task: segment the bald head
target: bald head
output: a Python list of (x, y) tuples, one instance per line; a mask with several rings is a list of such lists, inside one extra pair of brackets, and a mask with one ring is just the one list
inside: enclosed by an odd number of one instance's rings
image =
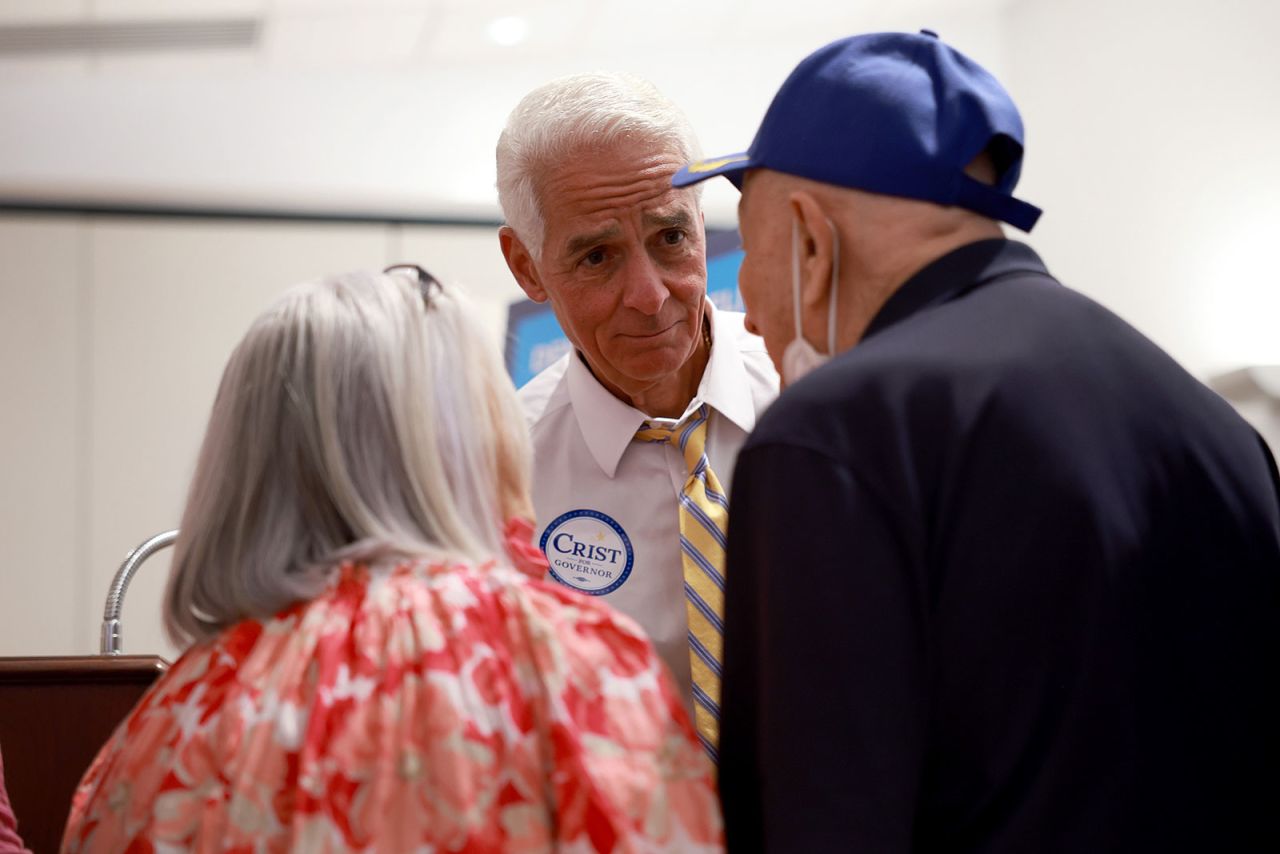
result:
[[(839, 231), (842, 268), (849, 274), (871, 274), (893, 289), (927, 264), (955, 248), (977, 240), (1003, 237), (1000, 224), (991, 218), (963, 208), (831, 185), (762, 168), (747, 173), (739, 206), (740, 219), (751, 217), (781, 220), (782, 230), (774, 232), (789, 240), (790, 221), (799, 199), (806, 196)], [(975, 178), (991, 184), (995, 179), (995, 169), (989, 157), (981, 154), (965, 171)]]
[[(747, 310), (749, 328), (762, 335), (778, 368), (782, 353), (795, 334), (792, 256), (799, 264), (801, 328), (812, 343), (826, 341), (826, 315), (836, 284), (837, 351), (855, 346), (878, 311), (900, 286), (935, 259), (971, 242), (1004, 236), (998, 222), (964, 208), (836, 186), (767, 169), (754, 169), (745, 174), (738, 214), (745, 255), (738, 280)], [(989, 158), (979, 158), (971, 166), (973, 178), (993, 180), (995, 170)]]

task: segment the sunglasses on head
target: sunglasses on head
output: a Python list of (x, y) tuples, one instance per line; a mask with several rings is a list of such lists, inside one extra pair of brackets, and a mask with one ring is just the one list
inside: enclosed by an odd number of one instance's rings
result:
[(388, 266), (383, 270), (383, 274), (407, 273), (415, 280), (420, 292), (425, 306), (430, 307), (432, 293), (437, 290), (443, 290), (443, 286), (438, 279), (419, 265), (410, 263), (400, 263)]

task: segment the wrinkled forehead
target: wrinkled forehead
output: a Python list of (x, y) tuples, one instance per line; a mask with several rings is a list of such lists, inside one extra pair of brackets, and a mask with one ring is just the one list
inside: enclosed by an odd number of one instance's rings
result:
[(544, 213), (553, 213), (549, 208), (595, 199), (607, 200), (615, 195), (624, 196), (628, 191), (642, 193), (648, 197), (663, 195), (672, 199), (689, 199), (697, 207), (698, 194), (687, 189), (671, 187), (671, 178), (683, 165), (684, 156), (678, 146), (663, 140), (623, 136), (610, 141), (587, 141), (571, 147), (561, 154), (541, 164), (533, 173), (533, 186), (537, 200)]
[(597, 231), (611, 225), (620, 229), (629, 224), (649, 229), (667, 227), (692, 227), (700, 221), (698, 195), (685, 188), (672, 187), (671, 178), (682, 164), (681, 155), (658, 146), (632, 145), (581, 148), (545, 173), (539, 187), (539, 208), (545, 222), (547, 247), (558, 249), (576, 233)]

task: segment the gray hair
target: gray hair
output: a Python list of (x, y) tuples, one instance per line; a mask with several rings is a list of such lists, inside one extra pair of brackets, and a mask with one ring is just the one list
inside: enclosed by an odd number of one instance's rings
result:
[[(540, 175), (581, 146), (608, 146), (625, 137), (658, 143), (687, 163), (701, 158), (701, 151), (692, 127), (684, 113), (645, 79), (631, 74), (589, 73), (556, 79), (528, 93), (511, 113), (497, 144), (496, 154), (498, 195), (505, 219), (535, 260), (540, 258), (546, 226), (538, 198)], [(701, 183), (694, 188), (695, 196), (700, 197)]]
[(505, 516), (528, 511), (530, 446), (513, 388), (498, 357), (456, 289), (435, 287), (426, 297), (408, 274), (350, 273), (293, 287), (257, 320), (234, 351), (222, 377), (183, 514), (165, 600), (165, 629), (177, 645), (203, 640), (243, 618), (261, 618), (320, 593), (338, 562), (376, 562), (421, 557), (478, 561), (503, 555), (501, 530)]

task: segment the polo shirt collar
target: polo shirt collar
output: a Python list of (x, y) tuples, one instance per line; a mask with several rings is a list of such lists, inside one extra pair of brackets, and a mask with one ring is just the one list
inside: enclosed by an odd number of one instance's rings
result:
[[(623, 454), (648, 416), (633, 406), (615, 397), (594, 377), (577, 350), (569, 355), (567, 382), (572, 410), (590, 453), (606, 476), (613, 477)], [(717, 314), (711, 302), (707, 300), (706, 311), (711, 323), (713, 343), (710, 356), (697, 392), (686, 411), (685, 416), (704, 403), (747, 433), (755, 427), (756, 416), (749, 381), (736, 341), (741, 332), (734, 330), (731, 319)]]

